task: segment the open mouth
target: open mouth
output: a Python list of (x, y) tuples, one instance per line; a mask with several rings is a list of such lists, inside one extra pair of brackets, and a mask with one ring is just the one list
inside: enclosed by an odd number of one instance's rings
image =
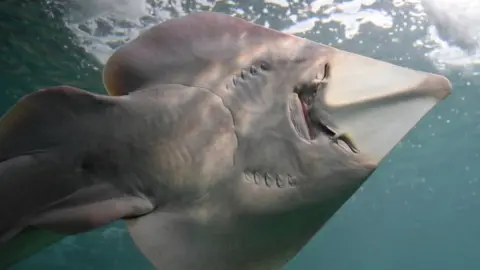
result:
[(335, 128), (333, 124), (328, 121), (328, 113), (320, 108), (314, 108), (314, 103), (318, 90), (322, 87), (323, 83), (320, 81), (313, 81), (312, 83), (301, 85), (295, 88), (291, 105), (292, 115), (292, 120), (296, 129), (300, 136), (309, 141), (313, 141), (320, 136), (326, 136), (334, 143), (354, 153), (358, 153), (358, 149), (353, 142), (353, 140), (345, 133), (340, 132)]

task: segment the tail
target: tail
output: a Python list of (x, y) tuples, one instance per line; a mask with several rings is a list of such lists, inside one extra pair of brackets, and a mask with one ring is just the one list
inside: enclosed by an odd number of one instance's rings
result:
[[(124, 179), (128, 172), (128, 166), (122, 166), (121, 162), (128, 162), (129, 156), (124, 153), (129, 138), (123, 133), (119, 135), (117, 120), (124, 120), (132, 117), (120, 102), (121, 98), (98, 95), (69, 86), (59, 86), (38, 91), (23, 98), (0, 119), (0, 261), (5, 257), (13, 258), (11, 249), (17, 249), (16, 253), (24, 252), (33, 245), (20, 240), (21, 247), (11, 247), (11, 239), (29, 227), (55, 232), (46, 237), (44, 233), (40, 234), (43, 242), (48, 243), (59, 239), (61, 235), (83, 232), (102, 226), (117, 219), (145, 214), (154, 208), (151, 203), (128, 188), (128, 179)], [(31, 230), (37, 236), (39, 231)]]

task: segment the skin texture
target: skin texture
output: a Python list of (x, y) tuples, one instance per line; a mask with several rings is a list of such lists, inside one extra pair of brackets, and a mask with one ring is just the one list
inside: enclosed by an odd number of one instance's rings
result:
[[(402, 68), (339, 50), (252, 24), (246, 21), (217, 13), (203, 12), (166, 22), (150, 29), (117, 51), (108, 61), (104, 70), (104, 83), (110, 96), (94, 94), (68, 86), (51, 87), (23, 97), (0, 121), (0, 243), (6, 243), (26, 227), (34, 227), (64, 234), (81, 233), (123, 218), (136, 245), (157, 269), (182, 270), (269, 270), (279, 269), (293, 257), (366, 180), (384, 157), (427, 111), (448, 95), (451, 85), (443, 77)], [(300, 103), (299, 94), (311, 89), (311, 106), (307, 109)], [(308, 121), (317, 121), (314, 130)], [(307, 133), (316, 131), (314, 139)]]

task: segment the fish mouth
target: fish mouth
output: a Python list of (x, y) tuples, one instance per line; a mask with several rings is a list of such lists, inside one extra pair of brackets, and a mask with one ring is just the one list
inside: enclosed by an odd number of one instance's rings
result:
[(326, 85), (325, 78), (313, 80), (311, 83), (306, 84), (302, 84), (294, 88), (294, 91), (290, 98), (290, 117), (297, 133), (301, 138), (311, 143), (321, 136), (325, 136), (334, 144), (341, 147), (341, 148), (350, 153), (358, 153), (358, 149), (351, 137), (346, 132), (341, 132), (329, 118), (327, 112), (319, 108), (315, 108), (314, 105), (317, 94)]
[(429, 111), (449, 95), (452, 87), (448, 79), (443, 76), (405, 68), (388, 63), (335, 49), (328, 59), (328, 64), (312, 69), (311, 74), (318, 73), (323, 75), (314, 75), (309, 82), (296, 85), (290, 95), (289, 100), (291, 122), (300, 137), (310, 143), (323, 143), (326, 137), (330, 141), (332, 146), (339, 146), (350, 154), (358, 154), (363, 162), (377, 167), (383, 159), (424, 116)]

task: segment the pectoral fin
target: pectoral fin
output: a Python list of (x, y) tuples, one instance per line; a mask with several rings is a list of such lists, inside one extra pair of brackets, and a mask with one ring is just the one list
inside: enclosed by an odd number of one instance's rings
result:
[[(73, 234), (87, 231), (107, 224), (118, 219), (142, 215), (151, 211), (154, 207), (152, 203), (128, 184), (132, 173), (121, 162), (128, 162), (129, 156), (123, 152), (124, 145), (128, 143), (127, 138), (115, 129), (118, 119), (127, 120), (128, 116), (117, 98), (93, 94), (76, 88), (62, 86), (39, 91), (22, 98), (0, 121), (0, 258), (6, 256), (4, 252), (13, 252), (9, 247), (9, 240), (28, 227), (42, 228), (61, 234)], [(29, 245), (11, 248), (29, 249)], [(128, 128), (127, 121), (124, 128)]]
[[(205, 269), (220, 270), (214, 267), (216, 261), (222, 262), (221, 256), (217, 260), (212, 255), (216, 252), (212, 249), (215, 245), (215, 240), (200, 226), (196, 223), (185, 212), (168, 212), (156, 211), (147, 215), (126, 221), (127, 227), (132, 238), (139, 249), (157, 269), (179, 270), (196, 269)], [(227, 267), (225, 269), (232, 269)]]

